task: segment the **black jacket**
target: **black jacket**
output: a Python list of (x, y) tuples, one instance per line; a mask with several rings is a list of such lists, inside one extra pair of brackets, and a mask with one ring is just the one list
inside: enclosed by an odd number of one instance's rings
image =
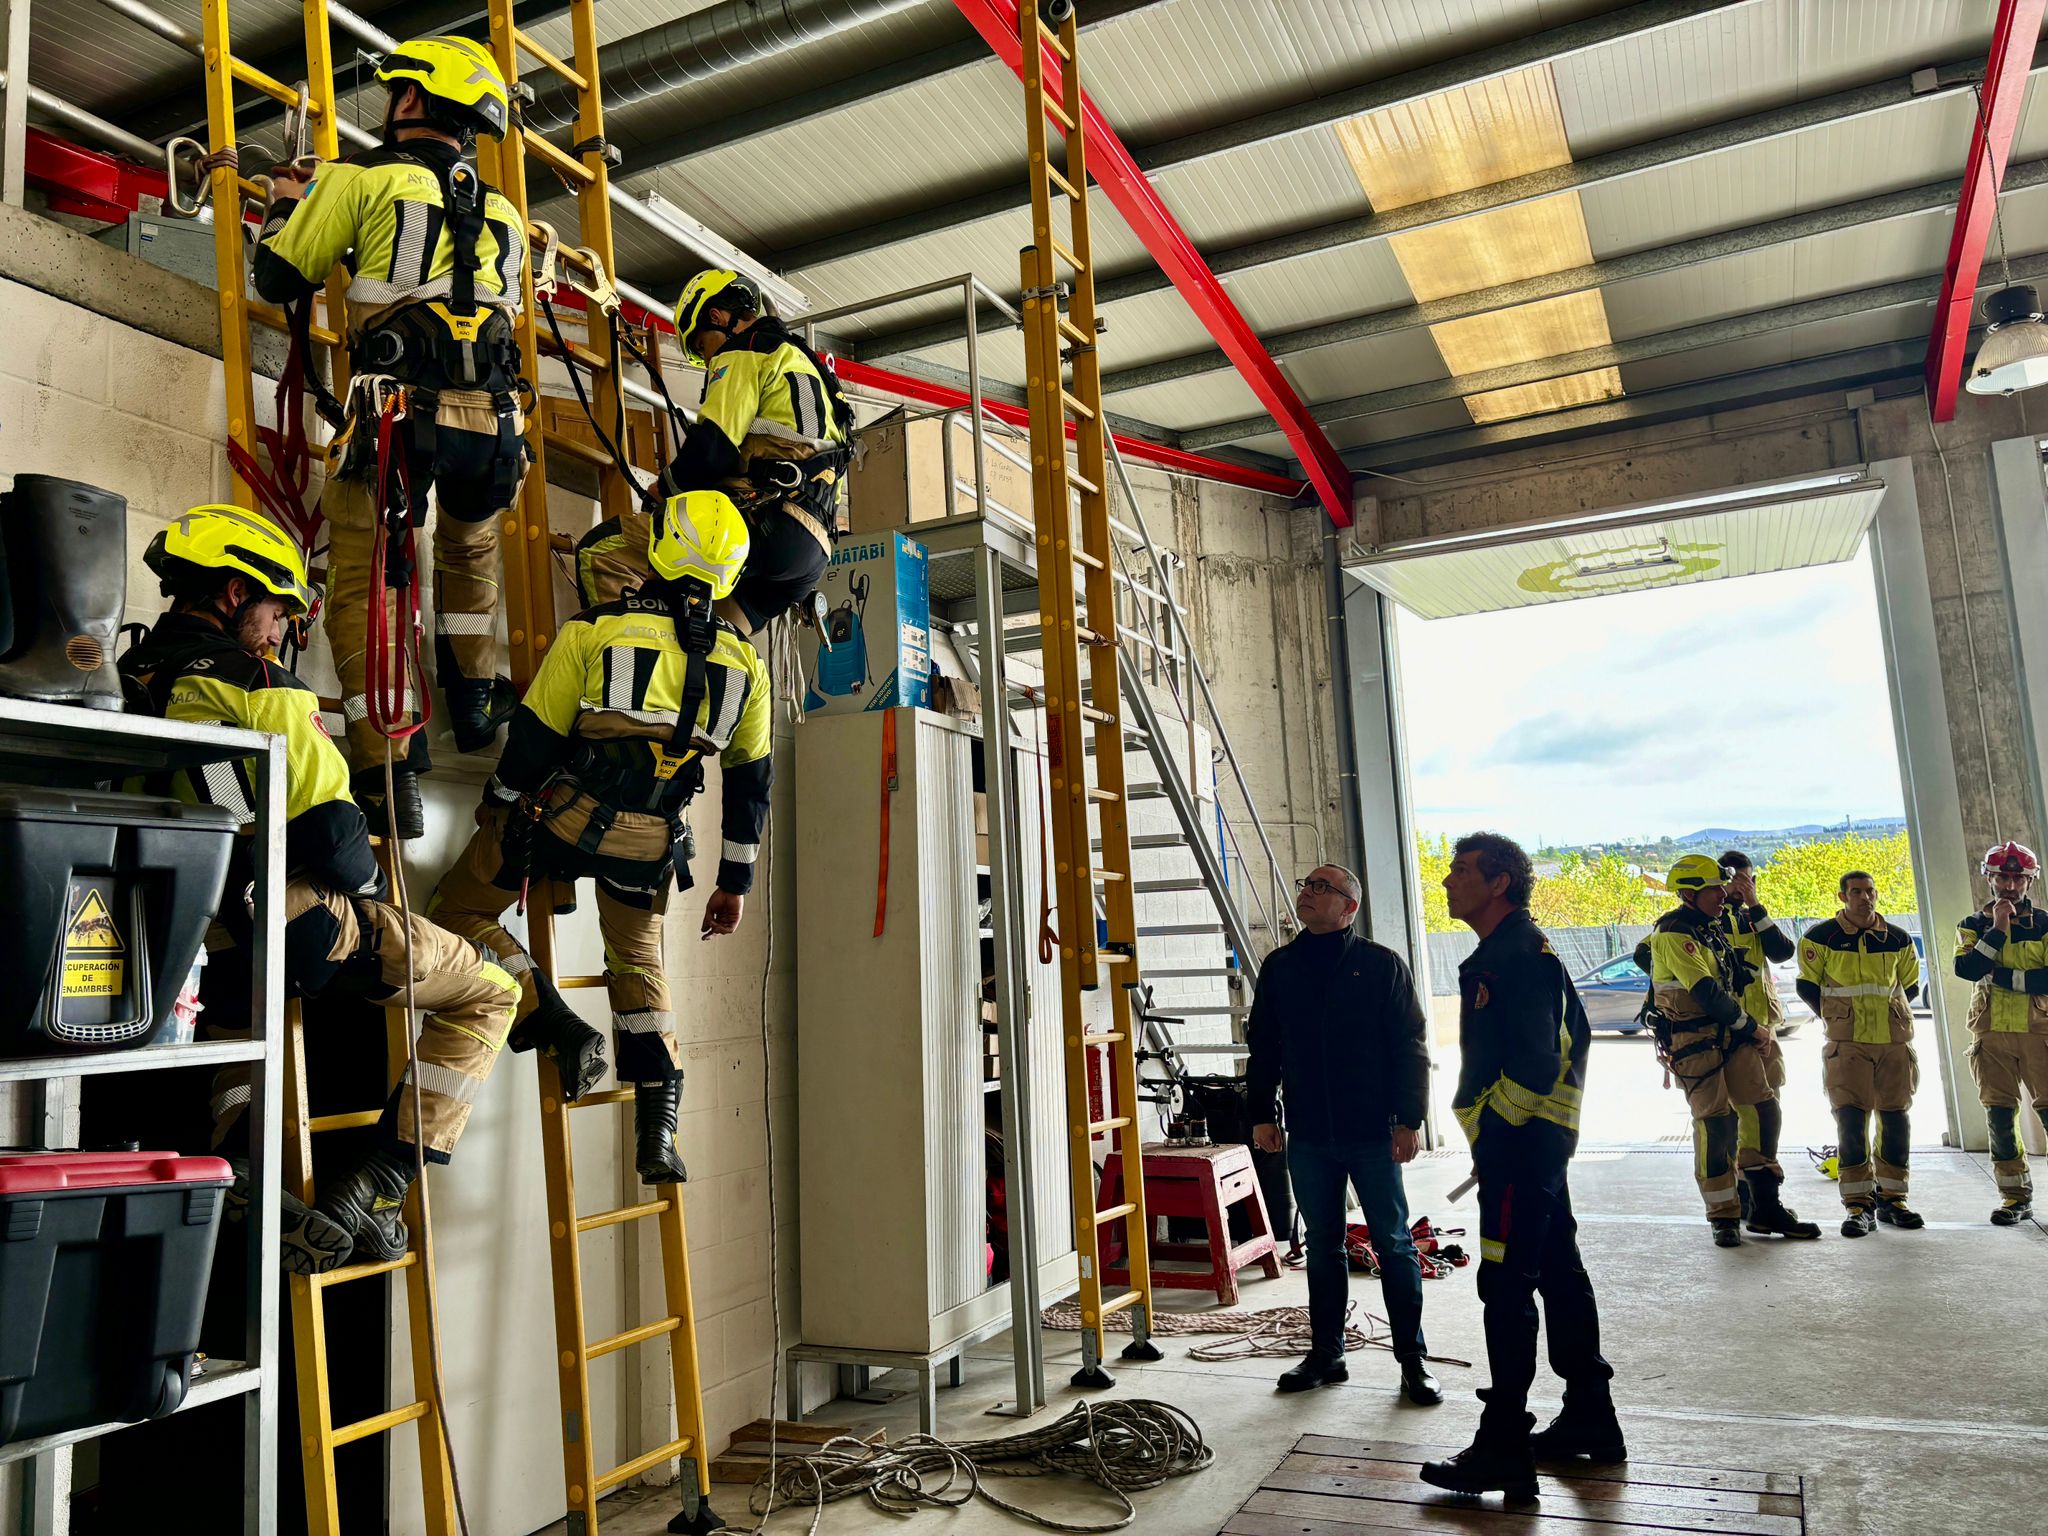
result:
[(1304, 932), (1271, 955), (1262, 965), (1247, 1029), (1249, 1108), (1252, 1124), (1277, 1123), (1276, 1094), (1285, 1092), (1289, 1133), (1314, 1142), (1335, 1143), (1376, 1137), (1395, 1123), (1419, 1129), (1426, 1113), (1429, 1068), (1425, 1016), (1407, 965), (1392, 951), (1348, 931), (1325, 936)]
[[(1583, 1093), (1590, 1029), (1566, 969), (1525, 909), (1508, 914), (1460, 965), (1462, 1066), (1453, 1105), (1478, 1151), (1508, 1142), (1527, 1122), (1516, 1113), (1530, 1101)], [(1565, 1156), (1576, 1146), (1576, 1111), (1563, 1126)], [(1546, 1111), (1536, 1110), (1533, 1117), (1549, 1121)]]

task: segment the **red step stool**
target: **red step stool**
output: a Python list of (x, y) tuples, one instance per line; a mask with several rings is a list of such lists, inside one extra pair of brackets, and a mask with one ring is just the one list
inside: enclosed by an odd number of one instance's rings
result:
[[(1237, 1144), (1187, 1148), (1148, 1143), (1141, 1149), (1147, 1219), (1178, 1217), (1199, 1219), (1205, 1224), (1207, 1243), (1173, 1243), (1152, 1235), (1150, 1245), (1153, 1289), (1194, 1289), (1214, 1292), (1223, 1307), (1235, 1306), (1239, 1298), (1237, 1271), (1256, 1262), (1268, 1279), (1279, 1279), (1282, 1269), (1248, 1146)], [(1128, 1266), (1121, 1244), (1122, 1223), (1115, 1223), (1103, 1251), (1104, 1287), (1130, 1284)], [(1121, 1154), (1112, 1152), (1106, 1161), (1099, 1192), (1098, 1211), (1124, 1203)], [(1246, 1242), (1231, 1244), (1228, 1211), (1238, 1205), (1249, 1205), (1253, 1231)], [(1207, 1261), (1207, 1271), (1160, 1268), (1162, 1262)]]

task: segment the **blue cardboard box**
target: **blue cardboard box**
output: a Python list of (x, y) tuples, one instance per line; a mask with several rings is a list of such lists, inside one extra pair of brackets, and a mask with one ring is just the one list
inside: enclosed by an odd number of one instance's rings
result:
[(926, 546), (893, 530), (842, 539), (819, 586), (828, 606), (824, 626), (798, 629), (806, 679), (805, 712), (831, 715), (906, 706), (931, 707), (929, 564)]

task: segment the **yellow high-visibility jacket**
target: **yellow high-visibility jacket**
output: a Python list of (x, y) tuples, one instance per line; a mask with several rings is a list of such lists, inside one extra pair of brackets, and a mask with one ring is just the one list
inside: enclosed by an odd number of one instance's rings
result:
[(1968, 1020), (1974, 1033), (2048, 1033), (2048, 913), (2024, 900), (2018, 904), (2006, 931), (1992, 928), (1988, 907), (1961, 920), (1953, 966), (1956, 976), (1975, 984)]
[(1905, 1043), (1913, 1037), (1910, 1003), (1919, 990), (1920, 964), (1910, 933), (1879, 918), (1871, 929), (1857, 931), (1847, 927), (1838, 916), (1809, 929), (1800, 942), (1800, 995), (1823, 1021), (1826, 1039), (1876, 1044)]

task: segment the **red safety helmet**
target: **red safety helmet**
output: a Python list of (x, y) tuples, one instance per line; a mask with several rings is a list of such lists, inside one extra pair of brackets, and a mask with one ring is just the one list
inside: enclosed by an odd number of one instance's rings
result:
[(2040, 872), (2040, 863), (2033, 851), (2016, 841), (2009, 841), (1988, 850), (1980, 868), (1980, 873), (1986, 876), (2003, 873), (2037, 877)]

